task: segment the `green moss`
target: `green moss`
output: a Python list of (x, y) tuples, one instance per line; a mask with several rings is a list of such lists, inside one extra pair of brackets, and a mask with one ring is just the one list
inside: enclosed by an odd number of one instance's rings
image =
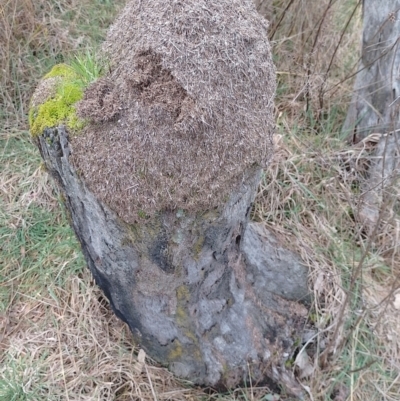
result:
[(59, 64), (52, 69), (43, 79), (61, 77), (56, 82), (56, 94), (39, 105), (31, 108), (29, 112), (29, 116), (30, 132), (33, 137), (37, 136), (43, 133), (44, 129), (57, 126), (64, 123), (69, 129), (76, 132), (82, 129), (85, 123), (84, 120), (78, 118), (76, 114), (75, 104), (82, 99), (84, 87), (76, 74), (71, 67), (64, 64)]
[(83, 94), (83, 90), (82, 89), (77, 82), (69, 82), (67, 81), (61, 85), (58, 89), (58, 93), (62, 98), (64, 103), (67, 104), (71, 105), (82, 99)]
[(52, 68), (50, 72), (46, 74), (43, 78), (44, 79), (55, 77), (60, 77), (76, 79), (77, 75), (72, 68), (66, 64), (57, 64)]

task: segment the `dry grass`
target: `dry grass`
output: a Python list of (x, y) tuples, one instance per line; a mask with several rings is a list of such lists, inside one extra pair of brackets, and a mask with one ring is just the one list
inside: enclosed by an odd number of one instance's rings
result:
[(270, 17), (272, 21), (269, 38), (273, 41), (274, 53), (277, 58), (278, 80), (279, 91), (278, 98), (278, 107), (290, 116), (297, 116), (300, 110), (305, 110), (322, 119), (328, 115), (332, 107), (337, 105), (352, 93), (352, 78), (357, 69), (359, 53), (360, 29), (360, 3), (355, 0), (326, 0), (314, 3), (308, 0), (297, 1), (289, 0), (275, 1)]
[[(306, 349), (313, 369), (313, 376), (300, 379), (311, 400), (397, 400), (400, 389), (400, 330), (398, 317), (399, 233), (398, 215), (392, 213), (390, 219), (380, 221), (377, 229), (367, 232), (358, 216), (362, 184), (376, 139), (371, 137), (356, 146), (348, 146), (340, 132), (352, 86), (351, 78), (357, 64), (360, 27), (359, 9), (346, 27), (356, 1), (275, 0), (270, 8), (272, 22), (271, 29), (279, 82), (276, 112), (278, 127), (276, 155), (262, 182), (254, 214), (255, 218), (263, 220), (287, 246), (299, 252), (310, 269), (310, 281), (316, 298), (310, 315), (311, 331)], [(112, 17), (113, 2), (107, 0), (59, 1), (3, 0), (0, 6), (1, 115), (0, 122), (0, 400), (255, 400), (286, 399), (269, 394), (267, 389), (240, 389), (230, 394), (211, 394), (174, 379), (165, 369), (139, 362), (127, 328), (110, 313), (107, 303), (92, 282), (49, 177), (40, 167), (40, 159), (26, 132), (26, 105), (37, 80), (52, 64), (64, 60), (72, 50), (98, 43)]]
[[(378, 399), (381, 390), (389, 401), (400, 390), (400, 383), (394, 383), (399, 367), (398, 312), (393, 305), (393, 292), (399, 287), (398, 274), (399, 259), (392, 258), (398, 251), (399, 243), (393, 240), (385, 244), (385, 252), (375, 241), (372, 245), (370, 237), (366, 236), (357, 215), (361, 197), (358, 189), (365, 171), (365, 163), (374, 147), (374, 138), (356, 146), (343, 149), (341, 141), (325, 135), (316, 145), (315, 138), (304, 132), (296, 132), (292, 129), (290, 138), (280, 137), (275, 158), (261, 185), (254, 217), (263, 221), (280, 239), (282, 243), (300, 254), (310, 269), (310, 283), (314, 291), (315, 301), (309, 320), (315, 325), (311, 332), (314, 336), (306, 348), (313, 364), (313, 377), (302, 382), (309, 386), (315, 399), (334, 399), (339, 382), (343, 390), (355, 400)], [(387, 258), (387, 248), (392, 249), (391, 258)], [(391, 386), (391, 393), (384, 389)], [(285, 127), (285, 118), (280, 121)]]
[(309, 388), (310, 399), (359, 400), (371, 399), (394, 400), (398, 398), (400, 383), (398, 304), (394, 303), (399, 286), (400, 215), (389, 208), (396, 195), (387, 194), (387, 201), (380, 212), (382, 217), (375, 227), (366, 227), (360, 214), (367, 171), (379, 135), (372, 135), (356, 145), (350, 146), (340, 129), (352, 89), (352, 80), (359, 58), (360, 12), (355, 1), (323, 1), (306, 8), (307, 1), (295, 2), (289, 0), (280, 2), (279, 6), (272, 10), (275, 16), (270, 35), (274, 41), (279, 81), (278, 86), (277, 117), (279, 132), (275, 157), (266, 174), (258, 196), (255, 217), (265, 222), (287, 246), (300, 254), (310, 268), (310, 283), (314, 291), (315, 303), (309, 319), (314, 325), (314, 336), (306, 347), (312, 366), (312, 377), (303, 380), (303, 385)]

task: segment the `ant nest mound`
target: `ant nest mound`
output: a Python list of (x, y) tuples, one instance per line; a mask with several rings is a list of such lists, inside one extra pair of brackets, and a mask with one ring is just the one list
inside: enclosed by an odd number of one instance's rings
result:
[(224, 203), (250, 173), (265, 166), (272, 151), (272, 136), (274, 127), (273, 104), (275, 89), (275, 72), (267, 36), (267, 22), (257, 13), (252, 0), (136, 0), (129, 3), (109, 31), (103, 50), (109, 62), (110, 68), (106, 75), (87, 89), (83, 99), (78, 105), (78, 114), (90, 121), (81, 134), (71, 138), (73, 147), (72, 162), (91, 191), (114, 210), (125, 222), (134, 223), (144, 215), (151, 216), (158, 211), (178, 208), (194, 212), (213, 208)]

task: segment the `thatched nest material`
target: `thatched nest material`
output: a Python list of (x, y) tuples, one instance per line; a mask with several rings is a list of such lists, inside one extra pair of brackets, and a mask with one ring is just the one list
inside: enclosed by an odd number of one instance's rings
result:
[(103, 49), (110, 61), (110, 73), (89, 87), (82, 102), (78, 106), (78, 114), (91, 120), (84, 133), (72, 138), (73, 150), (72, 161), (91, 190), (128, 222), (134, 222), (139, 217), (153, 214), (159, 210), (178, 208), (194, 211), (206, 210), (217, 206), (226, 200), (251, 169), (265, 166), (272, 149), (273, 117), (273, 101), (275, 89), (275, 73), (267, 36), (267, 23), (257, 12), (251, 0), (134, 0), (127, 5), (110, 30)]

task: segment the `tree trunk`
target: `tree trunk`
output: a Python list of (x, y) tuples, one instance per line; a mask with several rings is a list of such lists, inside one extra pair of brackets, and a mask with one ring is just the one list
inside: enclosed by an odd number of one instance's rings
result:
[(304, 303), (309, 298), (306, 269), (295, 255), (283, 249), (261, 225), (249, 222), (249, 216), (261, 171), (252, 171), (240, 187), (221, 208), (190, 215), (181, 210), (166, 211), (140, 225), (129, 225), (118, 218), (114, 212), (97, 200), (80, 179), (68, 160), (71, 152), (66, 129), (62, 126), (45, 131), (37, 140), (45, 164), (61, 188), (74, 230), (80, 241), (87, 262), (98, 284), (105, 293), (118, 317), (128, 324), (137, 341), (151, 357), (170, 368), (177, 375), (200, 384), (227, 387), (237, 386), (251, 378), (253, 384), (271, 381), (277, 382), (286, 387), (289, 392), (296, 393), (298, 388), (290, 372), (285, 370), (285, 363), (290, 358), (301, 335), (307, 312)]
[(398, 179), (399, 167), (399, 138), (400, 76), (399, 72), (400, 60), (399, 35), (400, 29), (400, 0), (363, 0), (363, 27), (362, 56), (355, 84), (353, 97), (343, 129), (348, 132), (351, 140), (357, 142), (365, 138), (372, 133), (377, 133), (381, 135), (377, 148), (371, 160), (371, 165), (369, 171), (369, 179), (363, 189), (364, 195), (364, 204), (361, 209), (361, 216), (366, 223), (374, 225), (378, 220), (381, 206), (393, 202), (393, 189)]

